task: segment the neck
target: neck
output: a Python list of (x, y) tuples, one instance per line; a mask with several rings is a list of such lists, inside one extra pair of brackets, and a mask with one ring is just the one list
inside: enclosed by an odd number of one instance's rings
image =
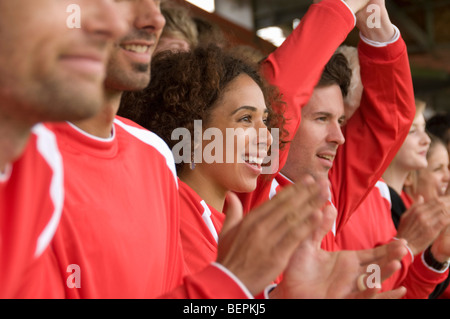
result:
[(201, 172), (201, 168), (197, 166), (193, 171), (187, 167), (179, 174), (179, 178), (195, 191), (206, 203), (216, 209), (217, 211), (222, 212), (224, 208), (225, 200), (227, 191), (216, 185), (208, 178), (204, 176)]
[(0, 172), (4, 172), (8, 164), (18, 159), (23, 152), (25, 148), (29, 138), (31, 131), (32, 125), (30, 124), (17, 121), (0, 113)]
[(315, 172), (311, 170), (306, 170), (298, 171), (300, 170), (295, 170), (295, 166), (293, 171), (288, 168), (291, 166), (286, 165), (286, 166), (282, 168), (280, 172), (284, 177), (288, 179), (292, 182), (294, 183), (302, 181), (302, 179), (306, 176), (310, 175), (311, 176), (316, 180), (320, 178), (328, 179), (328, 176), (329, 170), (320, 172)]
[(110, 90), (106, 89), (105, 100), (104, 104), (100, 112), (95, 116), (86, 120), (78, 121), (73, 122), (77, 127), (89, 134), (102, 138), (109, 138), (111, 135), (114, 119), (118, 111), (120, 105), (120, 101), (122, 96), (123, 91)]
[(392, 188), (399, 194), (401, 194), (404, 185), (409, 172), (396, 167), (395, 162), (392, 162), (386, 170), (382, 177), (386, 183), (388, 185)]

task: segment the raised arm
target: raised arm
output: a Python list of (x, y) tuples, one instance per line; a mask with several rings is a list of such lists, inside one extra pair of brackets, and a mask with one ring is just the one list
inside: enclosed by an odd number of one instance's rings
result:
[[(352, 10), (359, 10), (368, 0), (351, 1), (354, 7), (356, 2), (360, 6), (353, 9), (342, 0), (324, 0), (316, 1), (310, 7), (299, 25), (278, 49), (273, 52), (262, 64), (262, 70), (266, 78), (270, 83), (278, 88), (283, 97), (285, 104), (283, 109), (278, 111), (282, 113), (286, 120), (285, 128), (289, 135), (283, 138), (288, 141), (292, 140), (298, 129), (301, 119), (301, 109), (308, 101), (321, 76), (324, 67), (335, 51), (355, 26), (355, 17)], [(245, 213), (269, 199), (270, 187), (272, 179), (262, 175), (259, 180), (256, 190), (251, 193), (239, 194)], [(280, 171), (286, 161), (289, 149), (289, 143), (274, 157), (278, 164), (274, 166), (274, 174)]]
[[(398, 30), (391, 23), (383, 0), (371, 0), (366, 8), (357, 13), (357, 26), (360, 31), (361, 40), (358, 47), (362, 83), (364, 87), (360, 106), (343, 128), (343, 132), (346, 138), (345, 144), (339, 148), (334, 165), (329, 174), (330, 180), (333, 186), (333, 195), (339, 209), (337, 221), (337, 232), (341, 229), (352, 213), (361, 203), (379, 179), (395, 155), (405, 139), (415, 114), (414, 94), (406, 46)], [(371, 5), (377, 6), (380, 20), (380, 28), (371, 28), (367, 23), (372, 17)]]
[[(270, 83), (278, 87), (286, 104), (284, 112), (288, 134), (287, 140), (292, 140), (300, 124), (301, 116), (301, 109), (308, 101), (322, 73), (324, 67), (340, 44), (344, 41), (355, 25), (355, 17), (349, 6), (343, 0), (324, 0), (313, 3), (299, 25), (280, 47), (271, 54), (263, 64), (263, 72)], [(279, 163), (279, 171), (283, 166), (287, 157), (289, 145), (280, 152)], [(353, 10), (358, 10), (368, 0), (350, 0)]]

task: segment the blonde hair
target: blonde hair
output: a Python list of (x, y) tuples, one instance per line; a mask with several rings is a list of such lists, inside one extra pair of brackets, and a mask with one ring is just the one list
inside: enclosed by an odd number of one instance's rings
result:
[[(404, 184), (404, 189), (407, 193), (411, 195), (416, 193), (418, 180), (418, 172), (419, 171), (415, 170), (409, 172)], [(415, 103), (416, 109), (415, 118), (413, 119), (417, 119), (418, 116), (423, 115), (424, 112), (426, 107), (426, 102), (420, 99), (416, 98), (415, 99)], [(426, 157), (427, 155), (427, 160), (431, 152), (432, 147), (438, 142), (436, 139), (428, 134), (430, 137), (431, 141)]]
[(196, 25), (188, 9), (171, 1), (164, 1), (161, 5), (161, 11), (166, 21), (166, 23), (161, 36), (163, 37), (166, 36), (179, 38), (184, 39), (188, 43), (191, 48), (197, 46), (198, 42), (198, 33)]
[(415, 118), (420, 115), (424, 113), (426, 106), (426, 102), (420, 99), (416, 98), (415, 101), (416, 111)]
[[(416, 193), (417, 195), (418, 181), (418, 170), (416, 170), (409, 173), (405, 182), (404, 187), (404, 191), (410, 195), (412, 198)], [(427, 160), (428, 160), (435, 150), (436, 146), (440, 145), (444, 147), (445, 149), (445, 143), (438, 137), (431, 134), (428, 134), (430, 138), (430, 145), (426, 156)]]

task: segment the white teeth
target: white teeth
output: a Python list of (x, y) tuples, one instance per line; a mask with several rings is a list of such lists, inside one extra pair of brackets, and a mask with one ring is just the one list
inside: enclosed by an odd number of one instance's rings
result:
[(148, 51), (149, 47), (150, 46), (142, 45), (130, 44), (128, 45), (124, 45), (122, 46), (125, 50), (134, 52), (139, 53), (145, 53)]
[(330, 161), (333, 161), (334, 160), (334, 156), (328, 155), (317, 155), (320, 157), (326, 159)]
[(260, 165), (262, 164), (264, 159), (263, 158), (259, 158), (255, 156), (246, 156), (244, 154), (242, 159), (246, 162), (250, 163), (251, 164), (256, 164)]

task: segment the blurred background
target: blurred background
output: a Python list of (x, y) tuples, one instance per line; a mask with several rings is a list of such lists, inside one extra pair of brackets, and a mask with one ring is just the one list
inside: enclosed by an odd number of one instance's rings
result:
[[(450, 111), (450, 0), (385, 0), (392, 21), (400, 30), (407, 44), (416, 97), (426, 101), (431, 113), (439, 111)], [(229, 40), (237, 44), (245, 44), (257, 48), (265, 54), (269, 53), (279, 46), (298, 24), (313, 0), (172, 0), (188, 8), (192, 15), (196, 16), (218, 25), (226, 35)], [(344, 44), (356, 46), (359, 39), (358, 33), (355, 29), (347, 38)]]

